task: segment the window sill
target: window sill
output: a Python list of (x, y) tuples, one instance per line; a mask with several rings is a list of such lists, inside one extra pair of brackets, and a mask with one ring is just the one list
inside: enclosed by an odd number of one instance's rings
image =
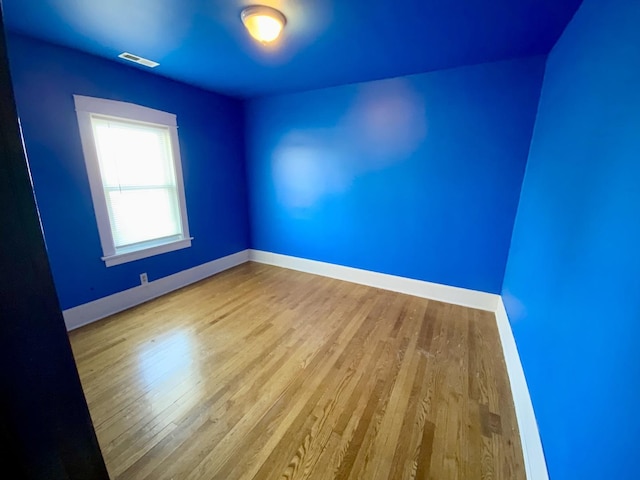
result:
[(182, 239), (148, 247), (138, 250), (120, 253), (117, 253), (113, 255), (102, 257), (107, 267), (118, 265), (129, 262), (149, 257), (173, 251), (190, 247), (193, 237)]

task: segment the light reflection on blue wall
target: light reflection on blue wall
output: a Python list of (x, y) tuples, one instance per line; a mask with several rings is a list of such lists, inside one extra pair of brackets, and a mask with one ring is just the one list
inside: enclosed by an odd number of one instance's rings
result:
[(325, 196), (341, 193), (349, 189), (354, 179), (368, 171), (383, 169), (393, 164), (407, 159), (425, 139), (427, 123), (424, 100), (406, 79), (398, 78), (363, 85), (348, 115), (332, 128), (292, 131), (283, 136), (273, 152), (273, 175), (279, 199), (283, 207), (290, 209), (293, 214), (299, 214), (301, 209), (313, 206)]
[(363, 84), (359, 89), (350, 111), (345, 119), (347, 131), (352, 132), (351, 143), (354, 151), (362, 154), (350, 157), (356, 164), (356, 168), (362, 172), (373, 169), (383, 168), (397, 162), (405, 160), (416, 151), (426, 139), (428, 121), (424, 95), (419, 90), (419, 86), (407, 78), (397, 78)]

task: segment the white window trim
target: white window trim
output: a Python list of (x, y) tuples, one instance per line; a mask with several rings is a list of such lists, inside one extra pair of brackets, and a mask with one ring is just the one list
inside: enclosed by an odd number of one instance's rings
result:
[[(73, 95), (74, 99), (84, 157), (89, 180), (91, 193), (103, 254), (101, 258), (108, 267), (168, 252), (190, 247), (192, 238), (189, 234), (189, 230), (181, 160), (178, 136), (176, 115), (129, 103), (77, 95)], [(181, 216), (183, 234), (181, 238), (170, 237), (170, 239), (145, 242), (145, 247), (139, 248), (132, 247), (116, 252), (112, 235), (108, 211), (91, 122), (91, 114), (102, 115), (168, 127), (171, 141), (176, 179), (176, 185)]]

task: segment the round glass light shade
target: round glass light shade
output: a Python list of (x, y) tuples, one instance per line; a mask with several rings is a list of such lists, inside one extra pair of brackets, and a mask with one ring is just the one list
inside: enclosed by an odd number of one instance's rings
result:
[(241, 14), (242, 21), (252, 37), (261, 42), (267, 43), (273, 41), (278, 38), (286, 22), (284, 15), (277, 10), (266, 6), (252, 6), (244, 9)]

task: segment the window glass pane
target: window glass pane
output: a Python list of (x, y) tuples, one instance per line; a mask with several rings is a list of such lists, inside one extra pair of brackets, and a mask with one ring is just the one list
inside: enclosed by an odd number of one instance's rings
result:
[(140, 189), (114, 189), (105, 191), (107, 199), (114, 242), (116, 248), (150, 240), (182, 234), (179, 210), (175, 188), (168, 187), (166, 188)]
[(167, 128), (127, 122), (92, 116), (92, 123), (97, 151), (104, 187), (127, 186), (148, 186), (175, 185), (175, 178), (169, 132)]

